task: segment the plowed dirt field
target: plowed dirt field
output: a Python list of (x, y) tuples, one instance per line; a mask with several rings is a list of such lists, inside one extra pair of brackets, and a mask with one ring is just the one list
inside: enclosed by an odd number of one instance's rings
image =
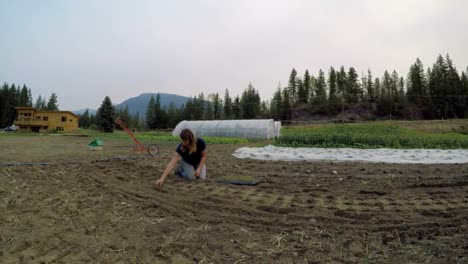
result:
[[(234, 150), (245, 145), (208, 145), (207, 181), (190, 183), (171, 175), (161, 190), (154, 189), (152, 184), (161, 174), (174, 151), (177, 143), (159, 143), (162, 152), (156, 157), (132, 153), (130, 141), (107, 141), (102, 151), (89, 151), (86, 144), (92, 139), (49, 135), (41, 137), (1, 137), (0, 162), (0, 263), (468, 263), (468, 164), (442, 165), (410, 165), (371, 163), (290, 162), (238, 159), (232, 156)], [(261, 182), (254, 186), (229, 185), (217, 182), (221, 176), (252, 176)]]

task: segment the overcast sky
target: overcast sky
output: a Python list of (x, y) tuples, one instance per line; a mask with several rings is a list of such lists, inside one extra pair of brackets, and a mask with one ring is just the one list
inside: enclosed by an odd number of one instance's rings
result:
[(73, 110), (99, 107), (105, 96), (109, 96), (114, 104), (147, 92), (171, 93), (188, 96), (218, 92), (222, 97), (226, 88), (234, 96), (239, 95), (251, 82), (264, 100), (269, 100), (280, 83), (285, 86), (293, 66), (302, 76), (307, 68), (315, 77), (320, 69), (328, 72), (330, 67), (354, 67), (360, 75), (370, 67), (374, 77), (381, 77), (385, 70), (395, 71), (406, 78), (410, 66), (419, 56), (425, 67), (432, 67), (438, 54), (450, 54), (459, 72), (468, 66), (468, 1), (464, 0), (289, 0), (280, 1), (274, 0), (174, 0), (168, 1), (146, 0), (0, 0), (0, 83), (26, 84), (32, 91), (34, 100), (40, 95), (48, 99), (53, 91), (57, 93), (60, 110)]

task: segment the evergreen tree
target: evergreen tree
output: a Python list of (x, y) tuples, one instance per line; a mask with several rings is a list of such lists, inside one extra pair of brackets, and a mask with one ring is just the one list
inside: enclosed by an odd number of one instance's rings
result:
[(382, 97), (381, 94), (382, 96), (381, 89), (382, 91), (381, 85), (380, 78), (376, 77), (374, 80), (374, 84), (375, 100), (376, 102), (380, 101)]
[(318, 77), (315, 83), (316, 104), (325, 105), (327, 102), (326, 97), (327, 99), (326, 88), (326, 82), (324, 73), (320, 68), (319, 72)]
[[(125, 109), (117, 109), (116, 112), (116, 116), (120, 117), (121, 121), (129, 128), (132, 128), (132, 122), (130, 114), (129, 115), (128, 105), (127, 105), (123, 108)], [(119, 125), (115, 124), (115, 128), (119, 130), (123, 130), (122, 129)]]
[(392, 113), (399, 116), (402, 114), (404, 109), (406, 105), (404, 95), (405, 94), (404, 89), (404, 81), (403, 79), (399, 77), (398, 73), (394, 70), (392, 73), (391, 78), (392, 78), (391, 83), (391, 88), (392, 108)]
[(307, 104), (309, 101), (310, 94), (312, 86), (312, 80), (308, 70), (305, 71), (303, 82), (302, 85), (302, 91), (303, 92), (299, 93), (299, 98), (301, 101), (301, 103)]
[(360, 89), (361, 93), (359, 99), (360, 102), (365, 102), (369, 101), (367, 99), (367, 77), (365, 73), (363, 73), (361, 74)]
[(194, 98), (190, 98), (186, 103), (184, 108), (183, 115), (183, 119), (186, 120), (194, 120), (193, 115), (193, 111), (194, 105), (193, 100), (194, 102)]
[(154, 122), (156, 118), (156, 108), (155, 101), (153, 96), (151, 96), (151, 97), (148, 104), (146, 112), (146, 127), (149, 129), (153, 129), (157, 126), (156, 125)]
[(168, 125), (170, 128), (174, 128), (181, 120), (179, 120), (178, 115), (178, 110), (175, 105), (174, 102), (171, 102), (167, 110), (168, 121)]
[(89, 128), (91, 124), (90, 121), (90, 117), (88, 109), (87, 108), (83, 114), (79, 116), (78, 124), (80, 128), (84, 128), (85, 129)]
[(415, 63), (412, 65), (410, 67), (407, 80), (407, 93), (408, 101), (414, 104), (419, 107), (421, 107), (425, 104), (425, 100), (424, 100), (427, 95), (426, 78), (423, 65), (419, 58), (417, 58)]
[(400, 79), (398, 74), (395, 70), (392, 72), (391, 79), (392, 77), (391, 84), (391, 96), (397, 96), (399, 93), (399, 87), (398, 89)]
[(381, 115), (387, 115), (391, 117), (392, 117), (393, 113), (394, 105), (394, 98), (392, 93), (393, 87), (393, 80), (391, 76), (386, 69), (382, 78), (381, 94), (378, 107)]
[(447, 81), (447, 97), (448, 107), (447, 105), (448, 118), (459, 118), (463, 117), (464, 113), (464, 105), (462, 97), (462, 85), (459, 74), (450, 57), (448, 53), (446, 56), (447, 70), (446, 83)]
[(88, 110), (87, 108), (83, 115), (83, 128), (89, 128), (91, 125), (92, 124), (90, 115)]
[(350, 66), (347, 76), (345, 88), (345, 92), (344, 96), (347, 103), (349, 103), (353, 104), (358, 103), (360, 95), (360, 91), (358, 81), (358, 76), (354, 68)]
[(201, 120), (204, 118), (205, 106), (205, 101), (204, 94), (202, 93), (200, 93), (197, 98), (195, 95), (193, 102), (193, 110), (192, 116), (193, 120)]
[(297, 77), (296, 79), (297, 97), (297, 105), (304, 104), (306, 104), (307, 101), (304, 99), (308, 97), (306, 93), (306, 89), (305, 88), (302, 80), (300, 79), (302, 78)]
[(404, 85), (405, 81), (403, 77), (400, 77), (398, 90), (399, 92), (399, 96), (403, 96), (407, 93), (405, 91), (405, 87)]
[[(202, 119), (207, 120), (213, 120), (214, 118), (214, 110), (213, 103), (209, 100), (205, 102), (205, 107), (204, 118)], [(210, 98), (210, 95), (207, 97)]]
[(262, 101), (260, 105), (260, 112), (258, 117), (263, 118), (271, 118), (270, 113), (269, 115), (270, 111), (270, 110), (268, 106), (269, 103), (266, 101)]
[(35, 108), (38, 110), (46, 110), (47, 106), (47, 103), (44, 97), (43, 99), (41, 95), (39, 95), (34, 105), (34, 109)]
[(297, 71), (293, 68), (290, 74), (289, 81), (288, 85), (289, 93), (291, 97), (290, 99), (293, 106), (296, 105), (297, 99)]
[(429, 86), (430, 97), (432, 105), (432, 112), (435, 118), (440, 118), (445, 119), (449, 117), (449, 104), (448, 97), (450, 89), (449, 87), (447, 78), (449, 69), (446, 62), (440, 53), (430, 73), (429, 78)]
[(212, 95), (213, 105), (213, 118), (216, 120), (220, 120), (222, 116), (222, 103), (221, 101), (218, 93), (216, 93)]
[(0, 127), (9, 126), (13, 123), (16, 115), (16, 109), (14, 108), (18, 106), (18, 100), (20, 92), (18, 88), (17, 90), (15, 83), (10, 86), (5, 82), (0, 92)]
[(290, 100), (291, 97), (289, 93), (289, 89), (283, 89), (283, 96), (282, 94), (283, 100), (281, 110), (282, 114), (280, 118), (286, 122), (289, 122), (292, 118), (292, 106)]
[(96, 119), (97, 111), (96, 114), (90, 114), (89, 123), (90, 124), (89, 128), (92, 129), (97, 129), (97, 124), (96, 126), (97, 120), (96, 122), (97, 117)]
[(242, 119), (242, 114), (241, 101), (239, 97), (240, 96), (236, 96), (233, 102), (232, 106), (232, 110), (233, 118), (236, 119)]
[(398, 95), (396, 96), (397, 106), (398, 107), (396, 110), (397, 114), (402, 115), (407, 108), (408, 106), (408, 101), (406, 95), (405, 87), (404, 85), (405, 81), (403, 77), (400, 77), (398, 88)]
[(225, 90), (224, 103), (224, 109), (223, 113), (224, 115), (224, 119), (231, 119), (232, 117), (232, 100), (229, 94), (229, 93), (228, 89)]
[(31, 89), (28, 88), (28, 99), (27, 106), (32, 107), (33, 105), (33, 99)]
[(330, 67), (328, 80), (329, 94), (329, 99), (328, 97), (329, 103), (329, 108), (331, 112), (334, 112), (338, 110), (340, 104), (338, 96), (337, 83), (337, 74), (334, 68)]
[(108, 133), (112, 133), (114, 131), (115, 109), (109, 97), (107, 96), (106, 96), (97, 112), (96, 120), (96, 124), (98, 128), (104, 132)]
[[(460, 97), (462, 101), (461, 102), (463, 106), (463, 118), (468, 118), (468, 78), (466, 73), (462, 71), (460, 79), (461, 87), (461, 97)], [(468, 68), (467, 71), (468, 73)]]
[(26, 86), (27, 85), (23, 85), (23, 86), (19, 94), (18, 101), (18, 106), (26, 106), (26, 107), (30, 106), (31, 99), (29, 98), (30, 92)]
[(242, 94), (241, 100), (242, 116), (245, 119), (255, 119), (258, 115), (260, 112), (260, 96), (251, 83), (249, 83), (248, 87)]
[(47, 105), (46, 110), (51, 111), (57, 111), (59, 110), (58, 105), (57, 97), (55, 93), (52, 93), (52, 94), (49, 99), (47, 103)]
[(140, 119), (140, 114), (138, 111), (135, 116), (134, 123), (134, 125), (133, 125), (136, 129), (141, 130), (144, 128), (144, 123), (145, 123), (143, 119), (141, 117)]
[(339, 71), (336, 72), (336, 87), (337, 91), (338, 103), (340, 105), (341, 111), (341, 118), (344, 118), (344, 114), (346, 101), (345, 95), (346, 89), (347, 75), (343, 65), (341, 66)]
[(4, 106), (4, 111), (2, 121), (3, 119), (3, 125), (1, 126), (12, 125), (14, 120), (16, 116), (16, 111), (15, 107), (19, 106), (18, 105), (19, 91), (20, 93), (19, 89), (17, 89), (15, 84), (12, 84), (8, 90), (7, 95), (6, 102)]
[(337, 81), (336, 79), (337, 89), (338, 92), (343, 98), (346, 91), (347, 75), (345, 71), (344, 66), (341, 66), (340, 70), (337, 74)]
[(0, 127), (4, 127), (5, 120), (4, 119), (4, 114), (6, 109), (7, 101), (9, 90), (9, 85), (6, 83), (4, 83), (0, 90)]
[(372, 74), (370, 69), (368, 69), (367, 80), (366, 89), (367, 87), (367, 98), (368, 102), (373, 103), (375, 103), (376, 99), (376, 93), (374, 85), (372, 79)]
[(271, 102), (270, 111), (271, 117), (276, 120), (280, 120), (281, 119), (282, 109), (282, 92), (280, 84), (279, 85), (276, 92), (274, 93), (273, 98)]
[(158, 92), (156, 96), (155, 107), (155, 114), (153, 122), (155, 128), (159, 128), (159, 129), (168, 127), (168, 119), (167, 114), (164, 108), (162, 107), (161, 102), (161, 98), (159, 93)]
[(169, 127), (169, 118), (167, 114), (167, 108), (168, 107), (164, 106), (161, 111), (161, 120), (159, 128), (164, 129), (170, 128)]

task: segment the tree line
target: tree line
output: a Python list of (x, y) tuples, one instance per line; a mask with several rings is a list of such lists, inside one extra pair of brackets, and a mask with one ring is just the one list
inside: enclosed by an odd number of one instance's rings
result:
[(113, 123), (117, 116), (130, 128), (139, 129), (166, 129), (175, 127), (180, 122), (184, 120), (203, 120), (226, 119), (243, 119), (264, 118), (268, 117), (268, 110), (266, 102), (260, 102), (260, 97), (257, 91), (250, 83), (248, 87), (242, 94), (242, 96), (237, 96), (232, 100), (227, 89), (224, 98), (224, 103), (218, 94), (211, 94), (205, 97), (203, 93), (190, 99), (180, 107), (176, 107), (174, 103), (170, 103), (169, 106), (162, 106), (159, 93), (155, 97), (151, 97), (147, 107), (145, 119), (141, 119), (139, 113), (135, 115), (129, 114), (128, 107), (121, 109), (117, 109), (112, 103), (110, 98), (107, 95), (95, 115), (90, 114), (87, 109), (79, 118), (79, 126), (83, 128), (95, 128), (107, 132), (113, 132), (114, 129), (122, 129)]
[[(285, 122), (320, 119), (355, 120), (370, 120), (394, 118), (399, 119), (443, 119), (468, 117), (468, 69), (459, 73), (448, 53), (445, 57), (439, 55), (432, 67), (425, 68), (419, 58), (412, 64), (406, 77), (400, 76), (395, 70), (391, 72), (385, 71), (383, 76), (374, 78), (370, 69), (360, 76), (353, 67), (346, 69), (342, 65), (338, 70), (331, 66), (326, 74), (321, 68), (315, 76), (306, 70), (302, 76), (293, 68), (290, 74), (287, 86), (282, 87), (280, 83), (270, 100), (262, 100), (254, 86), (250, 83), (240, 95), (232, 96), (226, 88), (224, 96), (217, 93), (207, 94), (201, 93), (191, 98), (182, 107), (176, 107), (173, 103), (162, 107), (159, 94), (149, 100), (144, 120), (139, 113), (130, 116), (128, 108), (116, 109), (107, 95), (95, 116), (87, 111), (79, 117), (79, 126), (85, 128), (94, 128), (111, 132), (115, 127), (114, 120), (118, 115), (130, 128), (143, 129), (159, 129), (174, 128), (181, 120), (248, 119), (271, 118)], [(13, 85), (4, 84), (0, 93), (0, 102), (2, 107), (0, 114), (2, 125), (10, 124), (14, 117), (14, 106), (32, 106), (31, 91), (24, 84), (22, 89)], [(58, 110), (57, 97), (54, 93), (48, 101), (39, 96), (34, 105), (37, 109)]]
[(439, 54), (432, 68), (425, 70), (419, 58), (411, 66), (406, 79), (398, 74), (395, 70), (391, 73), (385, 71), (382, 77), (373, 78), (371, 70), (359, 77), (355, 70), (352, 66), (347, 70), (342, 66), (338, 71), (331, 67), (326, 77), (324, 72), (320, 69), (317, 76), (313, 76), (306, 70), (303, 76), (299, 76), (295, 69), (291, 70), (288, 86), (283, 88), (279, 87), (271, 100), (270, 109), (271, 117), (287, 121), (300, 119), (323, 118), (336, 118), (369, 120), (395, 118), (402, 119), (435, 119), (464, 118), (468, 117), (468, 82), (467, 75), (468, 69), (459, 74), (448, 53), (445, 58)]
[(332, 119), (345, 121), (354, 120), (401, 119), (411, 120), (463, 118), (468, 118), (468, 68), (459, 74), (448, 53), (445, 57), (439, 55), (432, 67), (424, 68), (423, 64), (419, 58), (412, 64), (406, 77), (400, 76), (395, 70), (390, 73), (387, 69), (381, 77), (374, 77), (370, 69), (360, 76), (353, 67), (346, 69), (342, 66), (338, 69), (331, 67), (326, 74), (321, 68), (316, 76), (312, 75), (307, 69), (301, 77), (293, 67), (289, 77), (288, 85), (284, 87), (278, 86), (271, 100), (267, 101), (261, 100), (257, 90), (250, 83), (240, 96), (231, 97), (227, 89), (223, 98), (217, 93), (206, 96), (202, 93), (192, 98), (182, 108), (176, 108), (172, 105), (167, 108), (162, 108), (158, 98), (149, 102), (145, 124), (148, 129), (173, 127), (182, 120), (243, 119), (271, 118), (285, 122), (300, 120), (306, 121), (316, 119)]
[(12, 125), (14, 120), (16, 116), (16, 112), (15, 107), (34, 107), (37, 109), (41, 110), (58, 111), (58, 102), (57, 97), (55, 93), (53, 93), (48, 100), (39, 95), (34, 104), (31, 91), (25, 84), (21, 87), (14, 84), (9, 85), (8, 83), (4, 83), (0, 90), (0, 128), (7, 126)]

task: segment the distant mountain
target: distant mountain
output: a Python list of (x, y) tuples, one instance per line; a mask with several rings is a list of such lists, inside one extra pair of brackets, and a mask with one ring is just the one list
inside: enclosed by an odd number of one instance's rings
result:
[[(155, 100), (158, 93), (144, 93), (138, 96), (128, 99), (117, 105), (116, 104), (116, 109), (124, 109), (127, 105), (130, 115), (135, 115), (138, 111), (140, 118), (144, 118), (146, 115), (147, 107), (151, 97), (153, 96)], [(176, 107), (180, 107), (187, 102), (191, 98), (172, 94), (160, 93), (159, 92), (161, 105), (163, 108), (164, 106), (168, 107), (172, 101)]]
[(80, 115), (84, 114), (86, 110), (88, 110), (88, 113), (91, 115), (95, 115), (97, 111), (96, 109), (91, 109), (87, 108), (87, 109), (83, 109), (71, 111), (72, 112), (78, 115)]
[[(124, 109), (127, 105), (130, 115), (135, 115), (138, 111), (140, 118), (145, 118), (148, 104), (152, 95), (156, 100), (157, 93), (144, 93), (138, 96), (128, 99), (119, 104), (115, 105), (115, 109)], [(172, 94), (159, 93), (162, 107), (168, 107), (172, 101), (176, 107), (180, 107), (187, 102), (191, 98)], [(88, 109), (83, 109), (71, 111), (78, 115), (82, 115), (87, 110), (88, 110), (89, 114), (95, 115), (98, 109)]]

